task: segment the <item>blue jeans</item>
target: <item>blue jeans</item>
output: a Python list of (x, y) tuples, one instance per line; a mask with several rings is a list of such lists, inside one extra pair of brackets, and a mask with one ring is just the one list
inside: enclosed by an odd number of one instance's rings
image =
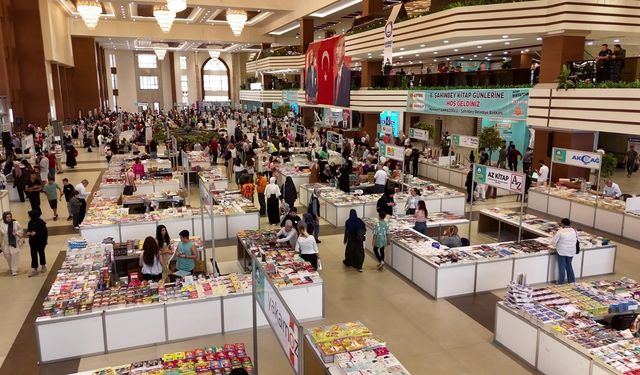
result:
[(377, 184), (375, 184), (375, 192), (378, 193), (384, 193), (385, 187), (385, 185)]
[(427, 227), (426, 222), (416, 222), (416, 223), (414, 227), (415, 230), (425, 235), (426, 235), (427, 229)]
[(565, 284), (565, 270), (566, 272), (567, 283), (575, 283), (575, 277), (574, 272), (572, 266), (572, 258), (574, 257), (564, 256), (558, 255), (557, 258), (559, 274), (558, 280), (558, 284)]

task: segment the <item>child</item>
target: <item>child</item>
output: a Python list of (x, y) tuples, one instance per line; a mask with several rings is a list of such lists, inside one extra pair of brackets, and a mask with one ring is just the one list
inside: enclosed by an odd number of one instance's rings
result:
[(70, 202), (73, 196), (73, 192), (75, 191), (75, 187), (71, 184), (70, 184), (68, 179), (66, 178), (62, 179), (63, 185), (62, 192), (65, 197), (69, 214), (67, 220), (68, 221), (72, 220), (72, 216), (70, 206)]
[(74, 190), (72, 194), (72, 197), (69, 203), (69, 210), (72, 216), (73, 223), (74, 229), (79, 229), (80, 219), (80, 213), (82, 205), (82, 203), (78, 197), (78, 191)]
[(374, 230), (373, 243), (373, 250), (376, 257), (378, 261), (378, 269), (382, 271), (384, 264), (384, 252), (385, 246), (389, 243), (388, 238), (388, 223), (385, 221), (386, 213), (380, 210), (379, 215), (379, 219), (375, 226)]
[(254, 199), (254, 192), (255, 186), (252, 181), (251, 179), (247, 179), (244, 184), (243, 184), (241, 189), (242, 195), (243, 197), (248, 199), (252, 201), (253, 203)]
[(58, 220), (57, 208), (58, 196), (58, 192), (61, 199), (63, 194), (61, 189), (52, 176), (48, 176), (48, 183), (44, 185), (43, 189), (42, 189), (45, 193), (48, 199), (49, 205), (52, 210), (54, 214), (53, 220)]

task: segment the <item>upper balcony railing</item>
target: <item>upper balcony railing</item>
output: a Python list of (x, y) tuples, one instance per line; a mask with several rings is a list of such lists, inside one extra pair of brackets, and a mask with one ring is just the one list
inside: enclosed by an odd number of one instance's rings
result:
[(434, 73), (413, 75), (402, 75), (374, 76), (372, 81), (373, 85), (372, 89), (408, 89), (420, 87), (480, 87), (511, 86), (528, 85), (532, 84), (532, 71), (528, 68), (519, 68), (517, 69), (491, 70), (484, 71), (464, 72)]
[(623, 59), (621, 66), (621, 70), (619, 74), (619, 81), (614, 82), (615, 77), (612, 73), (620, 62), (604, 60), (600, 61), (591, 60), (573, 61), (568, 63), (570, 74), (569, 78), (575, 82), (577, 88), (640, 88), (638, 80), (640, 79), (640, 57), (632, 57)]

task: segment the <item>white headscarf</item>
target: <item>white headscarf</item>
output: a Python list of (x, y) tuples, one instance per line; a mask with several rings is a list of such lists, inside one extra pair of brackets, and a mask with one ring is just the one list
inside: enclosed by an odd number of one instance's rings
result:
[(270, 179), (270, 183), (273, 184), (277, 183), (276, 182), (276, 177), (271, 177)]

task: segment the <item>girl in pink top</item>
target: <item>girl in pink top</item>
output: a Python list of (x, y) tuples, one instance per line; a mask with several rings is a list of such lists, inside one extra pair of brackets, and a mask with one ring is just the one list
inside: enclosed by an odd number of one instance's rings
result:
[(414, 229), (422, 234), (426, 235), (427, 229), (427, 223), (426, 225), (428, 213), (424, 200), (418, 201), (416, 210), (414, 216), (416, 221)]
[(144, 165), (141, 163), (140, 158), (135, 158), (135, 161), (132, 167), (132, 169), (136, 177), (142, 178), (145, 174)]

